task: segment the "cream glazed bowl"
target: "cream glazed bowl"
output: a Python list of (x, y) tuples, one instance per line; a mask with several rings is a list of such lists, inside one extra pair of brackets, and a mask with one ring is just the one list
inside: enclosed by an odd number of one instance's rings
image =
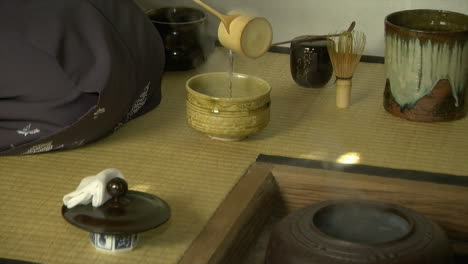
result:
[(212, 72), (195, 75), (186, 82), (186, 116), (188, 124), (194, 129), (205, 134), (214, 139), (229, 141), (238, 141), (256, 133), (266, 127), (270, 119), (270, 98), (271, 86), (264, 80), (254, 76), (237, 73), (230, 74), (226, 72)]

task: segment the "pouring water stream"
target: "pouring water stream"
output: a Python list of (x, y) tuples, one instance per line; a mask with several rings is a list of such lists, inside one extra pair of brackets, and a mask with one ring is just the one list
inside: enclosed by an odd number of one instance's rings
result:
[(229, 97), (232, 98), (232, 82), (234, 67), (234, 54), (232, 50), (230, 48), (229, 51), (229, 64), (228, 69), (229, 87)]

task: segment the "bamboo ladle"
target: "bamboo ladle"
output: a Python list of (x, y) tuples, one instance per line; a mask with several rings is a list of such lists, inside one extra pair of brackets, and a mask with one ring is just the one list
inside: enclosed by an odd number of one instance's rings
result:
[(289, 43), (294, 42), (301, 42), (305, 41), (321, 39), (326, 38), (334, 37), (338, 37), (346, 33), (348, 33), (352, 32), (354, 28), (356, 23), (353, 21), (349, 27), (346, 32), (335, 34), (322, 35), (316, 36), (308, 36), (303, 38), (290, 40), (274, 43), (270, 46), (275, 46)]
[(224, 47), (249, 58), (256, 58), (262, 55), (270, 48), (272, 40), (272, 28), (268, 20), (262, 17), (258, 17), (247, 14), (230, 12), (229, 15), (224, 15), (203, 3), (201, 0), (192, 0), (218, 17), (221, 21), (218, 27), (218, 38), (220, 42)]
[(225, 27), (227, 32), (230, 33), (230, 29), (229, 28), (231, 23), (236, 17), (240, 16), (239, 14), (231, 15), (226, 15), (221, 13), (209, 6), (203, 2), (199, 0), (192, 0), (196, 3), (204, 8), (211, 13), (219, 18), (223, 23)]

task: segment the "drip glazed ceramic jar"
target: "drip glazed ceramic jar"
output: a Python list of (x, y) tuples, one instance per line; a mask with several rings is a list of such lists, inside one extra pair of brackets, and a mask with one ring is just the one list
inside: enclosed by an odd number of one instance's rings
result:
[(386, 50), (385, 54), (386, 76), (386, 83), (384, 95), (384, 106), (386, 110), (394, 115), (410, 120), (421, 121), (445, 121), (454, 120), (464, 117), (466, 113), (465, 100), (468, 87), (468, 15), (448, 11), (430, 10), (407, 10), (389, 14), (385, 20), (385, 36)]
[(452, 264), (452, 254), (448, 239), (443, 230), (435, 223), (421, 215), (409, 209), (396, 205), (377, 201), (357, 200), (338, 200), (318, 203), (295, 211), (280, 221), (274, 228), (271, 235), (266, 255), (266, 264), (342, 264), (349, 263), (372, 264)]

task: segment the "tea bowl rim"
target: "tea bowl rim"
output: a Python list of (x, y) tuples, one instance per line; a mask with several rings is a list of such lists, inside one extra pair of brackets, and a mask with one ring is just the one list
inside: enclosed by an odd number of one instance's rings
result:
[(197, 74), (189, 78), (185, 83), (185, 87), (187, 92), (195, 95), (199, 97), (211, 100), (221, 101), (238, 102), (242, 102), (251, 101), (267, 96), (271, 93), (272, 88), (270, 84), (265, 80), (257, 76), (248, 74), (233, 72), (233, 76), (246, 78), (255, 79), (265, 84), (267, 88), (265, 92), (255, 96), (237, 97), (221, 97), (211, 96), (200, 92), (193, 89), (190, 85), (192, 81), (203, 76), (212, 75), (225, 75), (229, 72), (207, 72), (203, 73)]

